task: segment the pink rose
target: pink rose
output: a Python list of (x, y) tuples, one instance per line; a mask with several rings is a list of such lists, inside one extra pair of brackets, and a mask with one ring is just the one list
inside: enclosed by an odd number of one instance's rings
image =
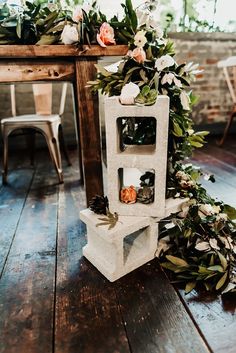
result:
[(100, 46), (105, 47), (108, 45), (115, 44), (116, 44), (114, 37), (114, 31), (112, 27), (107, 23), (106, 22), (102, 24), (100, 28), (100, 33), (97, 34), (97, 40)]
[(146, 54), (143, 48), (138, 47), (136, 48), (132, 51), (128, 51), (127, 55), (131, 57), (140, 64), (144, 63), (144, 62), (146, 59)]

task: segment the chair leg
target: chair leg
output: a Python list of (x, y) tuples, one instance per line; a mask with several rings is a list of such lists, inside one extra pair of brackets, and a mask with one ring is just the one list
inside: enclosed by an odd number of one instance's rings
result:
[(68, 165), (68, 166), (72, 166), (71, 160), (70, 160), (67, 147), (66, 146), (64, 136), (62, 125), (59, 125), (59, 138), (61, 143), (61, 147), (63, 152)]
[(58, 175), (59, 181), (61, 183), (63, 183), (63, 176), (61, 158), (58, 138), (54, 133), (54, 136), (50, 139), (47, 135), (46, 137), (45, 135), (48, 146), (51, 158), (54, 164), (56, 171)]
[(8, 135), (5, 133), (3, 133), (3, 168), (2, 179), (2, 183), (5, 184), (7, 183), (8, 165)]
[(226, 125), (223, 135), (223, 136), (219, 142), (216, 143), (221, 147), (222, 145), (223, 147), (223, 145), (225, 141), (232, 124), (233, 120), (236, 115), (236, 105), (234, 105), (233, 110)]

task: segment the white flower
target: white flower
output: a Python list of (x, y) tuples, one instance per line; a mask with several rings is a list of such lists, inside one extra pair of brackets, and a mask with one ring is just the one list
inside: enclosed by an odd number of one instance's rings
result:
[(182, 188), (185, 189), (191, 188), (196, 186), (196, 185), (195, 181), (191, 180), (187, 181), (185, 180), (181, 180), (179, 183)]
[(83, 11), (87, 13), (92, 9), (91, 5), (87, 4), (86, 3), (83, 7), (79, 5), (74, 8), (72, 15), (72, 19), (73, 21), (78, 23), (78, 22), (83, 20)]
[(149, 20), (150, 12), (148, 11), (143, 11), (139, 9), (137, 9), (136, 12), (137, 17), (139, 26), (140, 27), (147, 24), (148, 20)]
[(112, 73), (117, 73), (119, 68), (120, 64), (124, 62), (125, 61), (121, 60), (119, 61), (114, 63), (106, 66), (104, 68), (108, 71)]
[(143, 48), (146, 43), (147, 43), (147, 39), (145, 35), (146, 32), (143, 30), (137, 32), (134, 38), (134, 44), (138, 47)]
[(217, 223), (218, 222), (220, 221), (224, 222), (228, 220), (228, 217), (226, 213), (219, 213), (216, 218)]
[(155, 26), (154, 23), (154, 19), (152, 23), (153, 25), (152, 27), (155, 29), (155, 33), (158, 38), (162, 38), (164, 34), (163, 30), (162, 29), (156, 21)]
[(179, 179), (187, 181), (189, 180), (189, 175), (182, 171), (178, 171), (176, 174), (176, 178)]
[(198, 213), (201, 218), (204, 218), (205, 216), (209, 216), (214, 214), (214, 210), (212, 205), (208, 204), (200, 204), (199, 207), (199, 211)]
[(121, 91), (120, 100), (121, 104), (130, 105), (134, 104), (134, 101), (136, 97), (137, 97), (140, 92), (140, 90), (139, 86), (131, 82), (130, 83), (125, 85), (122, 89)]
[(145, 26), (145, 28), (150, 29), (148, 28), (154, 29), (158, 38), (162, 38), (163, 36), (163, 31), (159, 24), (159, 22), (155, 20), (155, 19), (151, 13), (147, 10), (143, 10), (137, 9), (136, 12), (137, 17), (138, 21), (138, 26), (140, 27)]
[(176, 78), (176, 76), (172, 73), (168, 73), (164, 75), (161, 82), (163, 85), (167, 83), (170, 85), (174, 82), (174, 84), (178, 87), (182, 87), (182, 84), (180, 80)]
[(79, 41), (79, 36), (78, 31), (76, 27), (77, 26), (66, 25), (65, 26), (61, 34), (61, 40), (63, 43), (64, 44), (71, 44), (75, 43)]
[(220, 206), (217, 206), (215, 205), (214, 204), (213, 209), (214, 214), (219, 214), (219, 213), (221, 210)]
[(159, 72), (160, 71), (161, 71), (168, 67), (170, 67), (174, 65), (175, 63), (174, 59), (169, 55), (165, 55), (161, 57), (156, 60), (155, 66)]
[(72, 18), (73, 21), (78, 23), (78, 22), (83, 20), (83, 14), (82, 7), (80, 6), (76, 6), (74, 10), (73, 9)]
[(190, 110), (190, 99), (187, 93), (185, 93), (187, 92), (183, 90), (180, 95), (180, 98), (182, 106), (184, 110)]

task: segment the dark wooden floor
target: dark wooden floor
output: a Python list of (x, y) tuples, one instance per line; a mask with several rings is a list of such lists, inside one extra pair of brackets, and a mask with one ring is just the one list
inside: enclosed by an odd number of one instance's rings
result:
[[(201, 353), (205, 352), (236, 353), (236, 297), (221, 298), (205, 293), (199, 294), (195, 292), (187, 296), (180, 290), (175, 289), (161, 270), (155, 260), (112, 284), (107, 281), (82, 255), (82, 247), (86, 243), (85, 228), (79, 219), (79, 210), (85, 208), (85, 197), (83, 189), (79, 182), (79, 174), (76, 159), (76, 152), (72, 152), (73, 167), (64, 166), (65, 184), (59, 186), (46, 150), (37, 154), (36, 169), (30, 168), (24, 153), (12, 153), (9, 180), (9, 186), (0, 186), (0, 353), (154, 353)], [(217, 182), (208, 186), (210, 192), (229, 203), (236, 205), (236, 138), (231, 138), (224, 149), (219, 149), (213, 142), (201, 152), (197, 152), (194, 158), (199, 165), (215, 174)]]

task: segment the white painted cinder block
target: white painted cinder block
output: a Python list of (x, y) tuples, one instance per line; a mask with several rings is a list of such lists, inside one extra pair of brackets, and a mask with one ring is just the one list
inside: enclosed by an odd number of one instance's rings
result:
[[(123, 105), (119, 103), (119, 97), (115, 97), (105, 98), (104, 106), (105, 112), (106, 133), (107, 153), (107, 165), (108, 195), (111, 211), (116, 212), (121, 215), (132, 216), (142, 216), (163, 217), (165, 213), (166, 174), (167, 164), (168, 131), (169, 113), (169, 98), (166, 96), (159, 96), (155, 104), (151, 106)], [(154, 186), (155, 194), (154, 202), (147, 205), (141, 203), (129, 204), (122, 203), (120, 200), (120, 190), (121, 188), (119, 175), (119, 169), (135, 168), (147, 171), (153, 170), (155, 173), (155, 182)], [(155, 146), (136, 146), (128, 147), (125, 151), (121, 151), (120, 146), (120, 139), (117, 118), (138, 117), (150, 117), (156, 119), (156, 142)], [(131, 185), (124, 185), (128, 187)]]
[[(95, 226), (100, 222), (101, 215), (97, 215), (88, 209), (86, 209), (80, 212), (80, 219), (87, 225), (87, 235), (88, 243), (83, 249), (83, 254), (108, 280), (112, 282), (127, 274), (132, 271), (148, 262), (154, 258), (157, 247), (158, 237), (158, 223), (161, 218), (124, 216), (119, 216), (119, 220), (113, 229), (108, 230), (108, 226)], [(170, 199), (166, 201), (165, 213), (165, 217), (180, 210), (181, 206), (187, 199)]]
[(106, 278), (112, 282), (146, 263), (154, 258), (157, 246), (158, 230), (158, 225), (155, 220), (150, 217), (119, 216), (119, 220), (114, 228), (108, 231), (108, 226), (102, 226), (96, 227), (97, 223), (102, 222), (98, 219), (102, 216), (94, 214), (89, 208), (80, 212), (80, 218), (87, 226), (87, 235), (88, 243), (83, 249), (83, 254)]

